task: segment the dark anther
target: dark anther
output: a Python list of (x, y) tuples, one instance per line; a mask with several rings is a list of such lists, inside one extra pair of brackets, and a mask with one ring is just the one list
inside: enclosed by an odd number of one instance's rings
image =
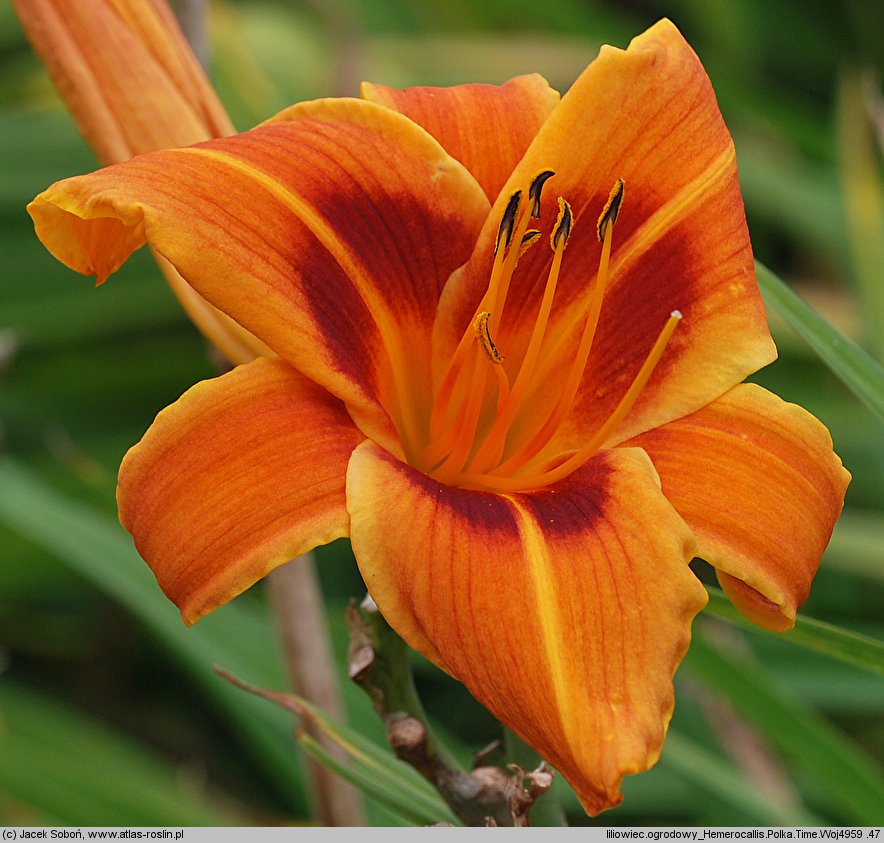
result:
[(492, 339), (489, 326), (489, 321), (491, 316), (491, 312), (483, 311), (478, 314), (474, 323), (474, 332), (480, 344), (483, 348), (489, 360), (494, 363), (499, 365), (503, 362), (504, 358), (497, 349)]
[(566, 245), (570, 234), (573, 222), (573, 217), (569, 203), (560, 197), (559, 200), (560, 210), (556, 225), (551, 236), (551, 242), (553, 249), (558, 248), (560, 241), (564, 240), (563, 246)]
[(494, 249), (495, 256), (503, 241), (504, 248), (509, 246), (512, 237), (521, 196), (521, 190), (517, 190), (511, 196), (503, 215), (500, 225)]
[(531, 202), (531, 214), (533, 218), (540, 218), (541, 194), (544, 186), (547, 180), (556, 174), (550, 170), (546, 170), (538, 174), (531, 183), (529, 190), (529, 198)]
[(598, 238), (603, 243), (609, 225), (615, 224), (618, 218), (624, 195), (625, 189), (624, 180), (619, 177), (611, 191), (609, 197), (599, 218), (598, 225)]
[(522, 237), (521, 244), (523, 247), (527, 246), (538, 237), (541, 233), (538, 229), (528, 229)]

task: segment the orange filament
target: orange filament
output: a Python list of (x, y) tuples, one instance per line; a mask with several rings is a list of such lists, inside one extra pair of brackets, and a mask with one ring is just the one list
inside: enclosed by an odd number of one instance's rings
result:
[[(585, 300), (585, 321), (577, 351), (548, 414), (533, 424), (527, 398), (540, 387), (541, 365), (566, 244), (571, 233), (573, 219), (569, 204), (559, 197), (559, 215), (549, 237), (553, 255), (547, 281), (528, 344), (517, 371), (510, 372), (493, 338), (497, 335), (510, 284), (521, 254), (537, 240), (538, 232), (527, 228), (530, 217), (540, 217), (540, 190), (552, 173), (546, 170), (534, 179), (527, 192), (528, 202), (522, 203), (522, 190), (513, 193), (505, 209), (495, 245), (495, 255), (488, 287), (457, 347), (436, 395), (428, 426), (428, 441), (416, 465), (441, 482), (457, 486), (504, 491), (520, 491), (540, 488), (563, 479), (583, 465), (610, 439), (632, 410), (657, 365), (682, 315), (674, 310), (619, 404), (587, 443), (574, 450), (551, 455), (546, 449), (574, 405), (595, 337), (604, 297), (612, 246), (612, 232), (622, 205), (624, 190), (622, 179), (615, 184), (599, 219), (597, 232), (602, 245), (597, 274)], [(512, 441), (511, 431), (519, 423), (519, 441)], [(488, 380), (489, 369), (497, 379)]]
[[(457, 396), (460, 409), (453, 423), (426, 447), (423, 454), (423, 461), (438, 467), (438, 462), (448, 455), (448, 465), (461, 464), (461, 453), (466, 458), (469, 452), (466, 446), (472, 442), (481, 409), (487, 371), (487, 367), (482, 366), (480, 356), (476, 357), (468, 380), (461, 378), (459, 383), (465, 386), (463, 394)], [(473, 335), (488, 360), (496, 364), (494, 369), (499, 375), (500, 401), (509, 393), (509, 386), (505, 374), (500, 366), (503, 360), (494, 343), (490, 333), (489, 323), (491, 315), (487, 310), (478, 313), (473, 323)], [(482, 384), (476, 387), (479, 378)]]
[(463, 470), (470, 453), (484, 398), (488, 372), (484, 358), (477, 356), (474, 363), (468, 399), (462, 409), (457, 430), (449, 454), (433, 473), (434, 477), (445, 483), (452, 483), (455, 477)]
[(538, 316), (519, 372), (511, 392), (500, 408), (493, 426), (472, 461), (473, 467), (479, 471), (485, 471), (498, 462), (505, 444), (507, 432), (522, 402), (535, 372), (551, 311), (564, 251), (572, 225), (572, 216), (570, 207), (563, 199), (559, 199), (560, 213), (551, 238), (554, 255)]
[(493, 341), (488, 324), (491, 317), (491, 312), (483, 311), (478, 314), (474, 323), (474, 333), (480, 345), (488, 358), (492, 363), (501, 364), (504, 358), (499, 353)]
[[(452, 358), (434, 402), (430, 422), (430, 440), (435, 440), (442, 434), (443, 426), (450, 426), (453, 408), (460, 404), (460, 400), (452, 401), (452, 396), (459, 379), (463, 374), (467, 356), (473, 347), (474, 335), (472, 331), (466, 331), (462, 337)], [(495, 254), (488, 290), (478, 308), (476, 315), (483, 310), (487, 300), (494, 297), (499, 281), (499, 277), (503, 269), (504, 249), (498, 249)]]
[[(499, 228), (494, 250), (495, 256), (488, 287), (478, 307), (474, 320), (482, 311), (492, 313), (487, 330), (489, 334), (496, 331), (509, 286), (509, 282), (519, 258), (536, 241), (536, 235), (527, 228), (532, 214), (539, 214), (540, 191), (544, 182), (552, 175), (551, 171), (543, 171), (533, 180), (528, 192), (531, 206), (528, 210), (521, 203), (522, 190), (517, 190), (510, 197)], [(475, 435), (475, 425), (472, 431), (462, 430), (455, 435), (451, 426), (457, 408), (463, 406), (468, 393), (463, 387), (464, 373), (471, 370), (466, 361), (477, 335), (470, 327), (462, 336), (434, 402), (430, 420), (430, 443), (420, 458), (423, 463), (434, 464), (453, 440)], [(476, 421), (482, 406), (480, 401)], [(482, 378), (482, 391), (486, 381)]]
[(623, 421), (635, 404), (662, 356), (667, 344), (682, 318), (681, 312), (677, 310), (672, 313), (640, 369), (616, 408), (589, 442), (553, 468), (533, 474), (528, 473), (509, 477), (463, 474), (460, 479), (462, 485), (475, 485), (509, 491), (528, 490), (545, 486), (565, 478), (587, 462), (599, 449)]
[[(490, 327), (492, 332), (496, 333), (499, 327), (501, 316), (506, 300), (511, 280), (519, 258), (524, 253), (523, 241), (526, 236), (530, 217), (529, 213), (523, 212), (519, 221), (513, 241), (517, 244), (508, 249), (499, 280), (499, 288), (494, 290), (494, 298), (488, 297), (488, 305), (486, 309), (492, 312)], [(524, 244), (525, 249), (534, 243), (534, 238)], [(489, 293), (492, 292), (489, 284)]]
[[(510, 278), (521, 255), (536, 239), (536, 233), (527, 229), (530, 216), (522, 206), (520, 215), (522, 191), (517, 189), (510, 197), (499, 227), (494, 249), (494, 260), (488, 287), (474, 315), (474, 320), (482, 310), (496, 313), (489, 330), (495, 333), (499, 324), (499, 312), (502, 308), (507, 294)], [(453, 395), (464, 374), (466, 359), (475, 338), (473, 331), (469, 328), (462, 336), (444, 377), (431, 412), (430, 427), (430, 439), (435, 442), (443, 433), (443, 429), (450, 427), (455, 408), (461, 405), (465, 395), (461, 389), (458, 395)], [(532, 204), (530, 213), (539, 216), (540, 191), (544, 182), (552, 175), (552, 171), (544, 171), (533, 180), (529, 190), (529, 198)], [(514, 240), (517, 246), (510, 248)]]
[[(613, 219), (606, 221), (606, 228), (601, 227), (606, 214), (603, 210), (599, 231), (599, 237), (602, 242), (602, 250), (595, 282), (591, 289), (587, 316), (577, 353), (568, 373), (563, 390), (553, 411), (541, 427), (526, 444), (517, 448), (514, 455), (499, 466), (498, 473), (514, 472), (540, 452), (553, 436), (570, 410), (576, 397), (591, 350), (597, 327), (604, 295), (613, 237)], [(622, 180), (620, 194), (622, 198)], [(611, 203), (610, 198), (606, 209)]]

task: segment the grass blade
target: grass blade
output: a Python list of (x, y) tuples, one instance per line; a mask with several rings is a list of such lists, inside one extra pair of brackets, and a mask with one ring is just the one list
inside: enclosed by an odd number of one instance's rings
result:
[[(875, 673), (884, 677), (884, 643), (868, 636), (819, 620), (799, 616), (793, 630), (778, 636), (778, 638)], [(746, 619), (719, 589), (706, 587), (710, 597), (705, 612), (731, 623), (764, 634), (759, 628)]]
[(702, 624), (697, 624), (690, 649), (684, 663), (686, 670), (723, 695), (736, 710), (773, 746), (792, 762), (795, 773), (810, 780), (826, 795), (827, 804), (847, 824), (878, 826), (884, 819), (884, 779), (872, 759), (827, 721), (807, 708), (777, 685), (757, 663), (736, 657), (724, 647), (714, 646)]
[(316, 734), (320, 734), (342, 750), (351, 763), (349, 767), (332, 758), (315, 738), (303, 730), (298, 730), (298, 742), (322, 763), (402, 817), (422, 825), (429, 825), (441, 822), (459, 824), (458, 820), (450, 810), (436, 790), (410, 766), (396, 758), (387, 747), (380, 746), (356, 731), (338, 722), (316, 706), (297, 695), (266, 690), (244, 682), (229, 672), (216, 667), (216, 672), (233, 685), (251, 694), (269, 701), (293, 713)]
[(685, 735), (673, 730), (666, 737), (661, 764), (688, 780), (701, 791), (709, 793), (745, 812), (748, 821), (758, 825), (775, 826), (812, 826), (821, 824), (820, 819), (804, 810), (781, 805), (769, 798), (735, 769), (701, 744)]
[(759, 285), (766, 305), (774, 310), (804, 339), (817, 355), (848, 388), (880, 419), (884, 419), (884, 371), (869, 354), (834, 328), (808, 305), (777, 276), (756, 260), (756, 271)]
[(236, 825), (249, 821), (215, 805), (195, 787), (188, 787), (179, 770), (139, 744), (52, 697), (6, 680), (0, 686), (0, 793), (14, 797), (56, 825), (162, 826), (173, 825), (220, 826)]
[[(269, 780), (278, 786), (279, 792), (294, 812), (306, 812), (301, 766), (293, 749), (290, 717), (234, 690), (214, 674), (211, 666), (218, 662), (249, 673), (269, 685), (282, 684), (281, 661), (273, 650), (275, 638), (265, 620), (234, 606), (227, 606), (189, 630), (185, 628), (174, 606), (161, 593), (150, 571), (116, 522), (48, 486), (34, 473), (9, 457), (0, 459), (0, 522), (49, 551), (135, 615), (167, 648), (218, 705), (267, 771)], [(252, 644), (261, 640), (260, 648)]]

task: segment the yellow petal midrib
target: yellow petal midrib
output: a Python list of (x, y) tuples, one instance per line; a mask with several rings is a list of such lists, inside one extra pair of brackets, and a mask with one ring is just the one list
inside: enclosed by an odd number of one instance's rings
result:
[[(403, 361), (408, 359), (403, 346), (401, 328), (387, 309), (377, 305), (376, 297), (372, 293), (370, 278), (354, 252), (338, 235), (333, 225), (318, 214), (312, 204), (282, 184), (268, 172), (229, 153), (199, 146), (180, 149), (179, 152), (213, 160), (242, 174), (263, 188), (294, 214), (336, 261), (355, 288), (383, 338), (393, 382), (392, 392), (393, 396), (407, 395), (410, 378)], [(388, 408), (401, 417), (396, 420), (398, 424), (405, 424), (410, 417), (405, 413), (399, 413), (398, 401), (397, 406)], [(411, 431), (413, 437), (417, 436), (416, 431)]]
[(548, 667), (550, 683), (556, 703), (555, 717), (568, 746), (573, 746), (578, 736), (574, 734), (574, 719), (569, 720), (563, 717), (564, 712), (571, 710), (568, 688), (568, 673), (565, 661), (566, 644), (561, 613), (561, 600), (557, 599), (554, 587), (548, 573), (553, 567), (553, 562), (546, 547), (539, 538), (539, 527), (531, 515), (513, 496), (505, 496), (514, 511), (524, 550), (524, 555), (534, 594), (535, 615), (539, 623), (541, 637)]

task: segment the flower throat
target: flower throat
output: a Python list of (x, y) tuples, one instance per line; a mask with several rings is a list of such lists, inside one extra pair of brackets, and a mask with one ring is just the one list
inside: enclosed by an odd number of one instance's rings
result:
[[(512, 193), (502, 217), (494, 247), (494, 258), (488, 286), (472, 320), (462, 336), (435, 396), (429, 423), (429, 441), (420, 454), (416, 466), (440, 482), (459, 487), (500, 491), (524, 491), (543, 487), (565, 478), (592, 457), (628, 415), (652, 374), (681, 318), (680, 311), (673, 311), (643, 363), (615, 409), (589, 441), (577, 449), (551, 454), (547, 448), (574, 404), (593, 343), (604, 296), (614, 228), (622, 206), (625, 188), (622, 178), (616, 182), (598, 220), (597, 235), (602, 247), (597, 274), (589, 293), (583, 330), (576, 354), (565, 377), (548, 387), (558, 392), (541, 416), (525, 401), (537, 379), (565, 249), (571, 235), (574, 221), (569, 203), (558, 197), (559, 213), (549, 239), (553, 257), (539, 309), (521, 364), (511, 379), (503, 367), (504, 356), (495, 343), (511, 280), (520, 257), (540, 239), (541, 231), (528, 228), (531, 219), (539, 219), (543, 185), (554, 173), (546, 169), (532, 180), (524, 203), (522, 189)], [(493, 419), (487, 420), (489, 402)], [(518, 436), (512, 430), (518, 422)]]

